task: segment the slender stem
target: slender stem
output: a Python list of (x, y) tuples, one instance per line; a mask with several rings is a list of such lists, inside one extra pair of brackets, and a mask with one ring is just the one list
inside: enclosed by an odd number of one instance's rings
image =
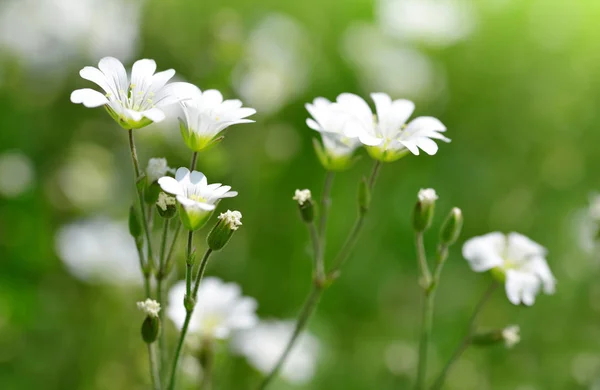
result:
[(283, 364), (287, 358), (299, 336), (307, 323), (318, 303), (324, 290), (324, 285), (314, 284), (311, 291), (300, 312), (297, 318), (297, 322), (292, 335), (286, 346), (284, 351), (273, 368), (263, 380), (258, 387), (258, 390), (266, 389), (271, 382), (277, 375)]
[(140, 266), (143, 274), (144, 287), (145, 295), (148, 299), (151, 295), (150, 282), (149, 272), (147, 272), (147, 268), (145, 267), (144, 260), (144, 256), (143, 251), (140, 245), (136, 245), (137, 249)]
[[(200, 264), (195, 280), (195, 283), (192, 294), (187, 294), (185, 303), (186, 307), (186, 315), (174, 356), (169, 383), (168, 389), (173, 390), (175, 386), (178, 363), (183, 345), (196, 302), (199, 285), (200, 283), (209, 258), (213, 251), (209, 247), (205, 253)], [(188, 259), (191, 258), (191, 243), (188, 235)], [(189, 274), (186, 273), (186, 286), (188, 282), (188, 274), (190, 281), (191, 286), (191, 269)], [(190, 306), (189, 302), (193, 302)]]
[(160, 377), (156, 358), (155, 354), (155, 350), (154, 343), (147, 344), (149, 360), (150, 371), (152, 386), (154, 390), (161, 390), (160, 381)]
[(193, 248), (192, 249), (193, 243), (193, 231), (190, 230), (188, 233), (186, 257), (186, 272), (185, 276), (186, 284), (186, 295), (188, 298), (191, 297), (192, 281), (193, 256), (192, 252)]
[[(159, 264), (159, 269), (156, 275), (157, 293), (157, 299), (162, 309), (159, 312), (159, 316), (161, 324), (165, 324), (165, 306), (163, 287), (164, 282), (167, 276), (165, 267), (166, 261), (166, 245), (168, 237), (169, 225), (170, 219), (164, 219), (163, 232), (161, 242)], [(164, 375), (164, 371), (166, 367), (167, 353), (166, 348), (166, 335), (164, 329), (160, 332), (159, 341), (159, 347), (160, 369), (161, 374)]]
[(431, 283), (431, 275), (427, 261), (426, 256), (425, 249), (424, 245), (423, 232), (415, 232), (415, 244), (417, 252), (417, 256), (421, 275), (421, 281), (424, 288), (428, 289)]
[(171, 270), (173, 256), (179, 234), (181, 230), (182, 225), (179, 221), (178, 223), (174, 233), (171, 242), (167, 256), (165, 262), (165, 273), (167, 273)]
[(139, 201), (140, 205), (141, 217), (142, 223), (146, 238), (147, 243), (148, 259), (146, 266), (150, 268), (154, 264), (152, 251), (151, 238), (150, 231), (144, 205), (143, 191), (138, 184), (141, 174), (140, 175), (139, 161), (137, 155), (133, 133), (133, 130), (128, 130), (128, 135), (130, 150), (131, 155), (134, 168), (135, 176), (135, 186)]
[[(265, 390), (275, 377), (278, 373), (296, 342), (298, 337), (305, 328), (321, 297), (327, 285), (326, 281), (334, 281), (338, 274), (341, 267), (349, 255), (353, 246), (357, 239), (364, 222), (365, 213), (359, 212), (356, 222), (341, 250), (336, 257), (334, 265), (327, 275), (324, 281), (314, 280), (312, 288), (297, 318), (295, 329), (282, 354), (275, 365), (258, 386), (258, 390)], [(377, 160), (373, 167), (369, 181), (369, 190), (372, 191), (379, 171), (381, 163)]]
[(321, 243), (324, 247), (324, 237), (326, 229), (327, 219), (331, 203), (330, 194), (335, 174), (331, 171), (327, 171), (320, 204), (321, 204), (320, 216), (319, 227), (318, 233), (321, 238)]
[(467, 333), (464, 337), (461, 342), (455, 350), (450, 358), (437, 378), (434, 384), (431, 388), (431, 390), (437, 390), (441, 389), (448, 374), (453, 365), (460, 357), (465, 350), (470, 346), (476, 327), (476, 321), (483, 308), (491, 296), (498, 286), (498, 282), (493, 281), (478, 302), (472, 314), (468, 323)]
[(202, 379), (200, 387), (201, 390), (211, 390), (212, 386), (212, 382), (214, 367), (215, 354), (214, 345), (212, 340), (204, 340), (200, 353), (199, 360), (202, 367)]
[(319, 261), (321, 254), (321, 244), (315, 223), (313, 222), (307, 224), (310, 235), (313, 248), (313, 277), (317, 280), (323, 280), (324, 274), (323, 263)]
[(197, 161), (198, 153), (199, 152), (193, 152), (192, 157), (191, 163), (190, 166), (190, 171), (191, 171), (195, 170)]

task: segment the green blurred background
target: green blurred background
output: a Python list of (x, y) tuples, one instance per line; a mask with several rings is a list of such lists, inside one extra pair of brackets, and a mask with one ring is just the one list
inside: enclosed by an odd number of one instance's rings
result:
[[(435, 316), (431, 374), (439, 370), (463, 334), (470, 311), (490, 280), (471, 271), (459, 253), (466, 238), (492, 231), (518, 231), (545, 245), (559, 286), (555, 296), (539, 296), (533, 308), (515, 307), (498, 291), (481, 317), (483, 328), (520, 324), (523, 341), (511, 351), (499, 346), (469, 349), (448, 379), (447, 390), (498, 389), (502, 390), (600, 389), (600, 289), (597, 259), (590, 252), (581, 224), (589, 194), (598, 188), (600, 72), (600, 2), (593, 0), (380, 0), (278, 1), (110, 0), (4, 0), (0, 5), (0, 388), (6, 389), (148, 389), (146, 351), (138, 335), (142, 317), (134, 305), (143, 296), (133, 258), (123, 254), (120, 230), (88, 232), (77, 248), (64, 248), (63, 226), (79, 221), (124, 221), (134, 193), (126, 135), (102, 109), (89, 110), (69, 102), (70, 91), (91, 85), (78, 77), (78, 70), (106, 55), (117, 56), (129, 67), (136, 58), (154, 58), (159, 69), (176, 68), (178, 77), (205, 89), (216, 88), (258, 110), (255, 124), (233, 127), (219, 147), (201, 155), (198, 166), (212, 182), (230, 183), (241, 194), (220, 207), (242, 210), (244, 226), (226, 249), (216, 255), (207, 273), (241, 284), (244, 294), (258, 299), (261, 318), (293, 318), (310, 288), (310, 244), (291, 197), (296, 188), (309, 188), (318, 196), (325, 176), (310, 146), (314, 133), (305, 126), (305, 103), (320, 95), (333, 99), (340, 92), (368, 93), (379, 91), (414, 100), (420, 114), (438, 116), (447, 126), (452, 143), (441, 145), (437, 156), (411, 156), (383, 167), (364, 232), (339, 281), (328, 290), (308, 328), (322, 343), (317, 373), (305, 389), (409, 389), (415, 370), (421, 299), (409, 216), (419, 188), (434, 187), (440, 196), (434, 228), (425, 239), (432, 255), (440, 222), (453, 205), (463, 209), (466, 224), (459, 245), (453, 246), (440, 288)], [(341, 245), (354, 219), (357, 183), (372, 164), (362, 150), (363, 158), (349, 171), (336, 176), (327, 245), (329, 261)], [(188, 165), (189, 156), (174, 121), (137, 131), (139, 158), (167, 157), (171, 166)], [(217, 389), (247, 389), (260, 377), (241, 357), (224, 358), (217, 368)], [(105, 256), (107, 267), (86, 271), (85, 259)], [(111, 240), (91, 248), (85, 244), (105, 235)], [(133, 260), (128, 276), (114, 270)], [(272, 389), (294, 388), (278, 380)], [(184, 259), (179, 253), (179, 279)]]

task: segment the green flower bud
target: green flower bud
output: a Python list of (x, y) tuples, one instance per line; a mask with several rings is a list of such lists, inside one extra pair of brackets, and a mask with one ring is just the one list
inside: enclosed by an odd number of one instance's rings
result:
[(363, 215), (368, 211), (370, 205), (371, 199), (371, 195), (367, 180), (364, 176), (359, 184), (358, 197), (359, 212)]
[(440, 242), (445, 245), (449, 246), (454, 244), (457, 240), (461, 232), (463, 224), (463, 220), (462, 211), (458, 208), (454, 207), (451, 211), (445, 220), (441, 228), (440, 233)]
[(210, 249), (214, 251), (219, 251), (226, 245), (233, 234), (242, 224), (241, 222), (242, 214), (238, 211), (233, 211), (227, 210), (227, 212), (220, 214), (218, 218), (218, 221), (209, 233), (207, 237), (207, 243)]
[(176, 198), (167, 194), (163, 192), (160, 192), (156, 205), (157, 210), (160, 216), (166, 219), (172, 218), (176, 214), (177, 210), (177, 203)]
[(312, 223), (314, 219), (314, 204), (312, 200), (311, 192), (309, 189), (305, 189), (301, 190), (297, 189), (293, 198), (295, 200), (298, 202), (299, 210), (302, 218), (304, 222), (308, 223)]
[(144, 192), (144, 201), (148, 204), (155, 204), (158, 199), (160, 192), (161, 194), (161, 189), (157, 182), (151, 182), (146, 188)]
[(145, 342), (149, 344), (153, 342), (157, 339), (161, 329), (161, 325), (160, 320), (158, 314), (161, 308), (159, 303), (149, 298), (144, 301), (137, 303), (138, 308), (143, 311), (146, 315), (146, 317), (142, 324), (141, 331), (142, 337)]
[(435, 206), (435, 202), (438, 198), (435, 190), (430, 188), (431, 189), (421, 189), (418, 194), (418, 200), (415, 206), (413, 214), (413, 228), (418, 232), (422, 232), (428, 229), (431, 225), (434, 213)]
[(142, 228), (138, 215), (134, 206), (131, 206), (129, 212), (129, 222), (128, 220), (130, 234), (137, 240), (142, 238)]
[(474, 335), (472, 339), (473, 345), (483, 346), (494, 345), (503, 342), (506, 348), (511, 348), (520, 342), (520, 330), (519, 326), (515, 325), (511, 325), (502, 329), (498, 329), (490, 331), (484, 332), (480, 332)]

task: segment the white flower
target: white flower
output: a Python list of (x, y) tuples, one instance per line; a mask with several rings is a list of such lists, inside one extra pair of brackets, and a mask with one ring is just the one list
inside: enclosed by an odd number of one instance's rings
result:
[(150, 158), (146, 170), (146, 172), (148, 183), (152, 183), (156, 181), (160, 178), (167, 175), (167, 173), (172, 171), (168, 166), (166, 158)]
[(115, 222), (104, 218), (94, 218), (73, 223), (63, 226), (58, 231), (55, 238), (55, 245), (57, 253), (63, 261), (69, 272), (79, 279), (88, 282), (101, 282), (109, 284), (140, 284), (142, 277), (139, 265), (138, 253), (135, 244), (130, 235), (126, 223)]
[(421, 189), (418, 194), (418, 198), (420, 202), (430, 204), (434, 203), (438, 198), (438, 197), (435, 190), (431, 188), (427, 188), (429, 189)]
[(294, 197), (292, 199), (298, 202), (299, 205), (301, 206), (308, 201), (312, 200), (311, 192), (309, 189), (305, 189), (301, 190), (296, 188)]
[(147, 315), (153, 317), (158, 317), (158, 314), (161, 308), (159, 303), (152, 299), (148, 298), (144, 301), (137, 302), (137, 307)]
[(192, 230), (198, 229), (204, 225), (216, 207), (216, 204), (220, 199), (238, 196), (236, 191), (230, 191), (231, 186), (224, 186), (220, 183), (208, 184), (205, 175), (197, 171), (190, 172), (187, 168), (181, 167), (176, 171), (175, 178), (165, 176), (157, 180), (163, 191), (176, 196), (177, 200), (185, 212), (181, 213), (182, 222), (187, 229)]
[(333, 170), (342, 170), (348, 167), (351, 161), (351, 156), (361, 144), (357, 137), (351, 138), (346, 136), (344, 130), (347, 122), (353, 119), (339, 103), (333, 103), (323, 97), (317, 97), (312, 103), (307, 103), (305, 107), (312, 117), (306, 120), (308, 127), (319, 132), (322, 138), (324, 150), (317, 143), (315, 146), (319, 159), (326, 169)]
[(546, 249), (523, 235), (516, 233), (505, 234), (497, 232), (493, 232), (485, 235), (472, 238), (464, 244), (462, 252), (472, 268), (475, 272), (483, 272), (491, 270), (500, 275), (505, 282), (505, 288), (508, 299), (515, 305), (522, 303), (529, 306), (533, 304), (536, 296), (541, 288), (547, 294), (554, 294), (556, 281), (546, 262)]
[[(253, 328), (237, 333), (232, 340), (232, 347), (235, 352), (245, 356), (254, 367), (263, 373), (268, 373), (272, 369), (283, 352), (293, 332), (295, 325), (293, 321), (263, 321)], [(317, 359), (319, 351), (319, 342), (315, 337), (308, 333), (301, 334), (283, 365), (281, 371), (282, 378), (294, 384), (303, 384), (311, 380), (315, 373), (317, 365)]]
[(502, 337), (504, 341), (507, 348), (511, 348), (513, 347), (520, 342), (520, 327), (517, 325), (512, 325), (507, 327), (502, 330)]
[(222, 94), (216, 90), (207, 90), (203, 92), (196, 87), (191, 94), (189, 100), (182, 101), (182, 106), (185, 120), (180, 127), (182, 135), (188, 147), (195, 151), (199, 151), (205, 148), (215, 141), (217, 135), (230, 126), (241, 123), (250, 123), (255, 121), (245, 118), (257, 112), (252, 108), (242, 107), (242, 102), (236, 99), (230, 100), (223, 100)]
[(129, 78), (123, 65), (118, 59), (111, 57), (104, 57), (99, 62), (98, 68), (87, 66), (80, 71), (80, 76), (85, 79), (94, 82), (104, 90), (104, 94), (89, 88), (72, 91), (71, 98), (72, 103), (80, 103), (89, 108), (104, 106), (114, 119), (122, 126), (127, 129), (135, 129), (143, 127), (153, 122), (159, 122), (166, 118), (162, 108), (176, 103), (189, 96), (196, 87), (188, 83), (178, 82), (167, 84), (176, 72), (172, 69), (156, 73), (156, 64), (154, 60), (144, 59), (135, 61)]
[[(255, 312), (258, 303), (252, 298), (242, 296), (240, 287), (234, 283), (225, 283), (216, 277), (205, 277), (200, 284), (196, 301), (197, 303), (190, 321), (189, 330), (190, 334), (194, 334), (199, 337), (190, 341), (194, 343), (204, 338), (217, 339), (225, 339), (229, 337), (232, 331), (250, 328), (259, 322)], [(186, 315), (186, 311), (183, 303), (186, 287), (184, 281), (180, 281), (173, 286), (169, 294), (169, 305), (166, 313), (178, 329), (182, 328)]]
[(350, 137), (358, 137), (363, 144), (368, 145), (367, 149), (372, 157), (382, 161), (389, 162), (399, 159), (409, 151), (415, 155), (419, 155), (420, 149), (431, 155), (437, 154), (438, 147), (433, 139), (438, 139), (447, 142), (451, 141), (440, 133), (447, 131), (445, 126), (438, 119), (431, 117), (418, 117), (407, 124), (407, 121), (412, 114), (415, 107), (413, 102), (402, 99), (393, 101), (386, 93), (374, 93), (370, 95), (375, 103), (377, 114), (375, 118), (368, 104), (359, 96), (348, 93), (340, 94), (336, 101), (354, 117), (355, 121), (349, 121), (345, 129), (346, 135)]
[(33, 184), (35, 175), (33, 163), (30, 158), (21, 152), (16, 151), (8, 151), (0, 154), (0, 195), (7, 197), (15, 197), (21, 194), (30, 188)]
[(233, 230), (237, 230), (242, 224), (241, 220), (242, 216), (241, 212), (237, 211), (234, 211), (228, 210), (224, 213), (221, 213), (218, 217), (219, 220), (223, 220), (226, 225), (228, 225), (229, 229)]
[(600, 222), (600, 194), (594, 193), (589, 196), (589, 208), (588, 208), (591, 219), (597, 222)]

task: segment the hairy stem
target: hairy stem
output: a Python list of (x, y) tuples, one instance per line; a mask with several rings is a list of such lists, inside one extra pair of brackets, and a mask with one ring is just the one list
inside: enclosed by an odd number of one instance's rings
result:
[(155, 344), (150, 342), (147, 346), (148, 351), (149, 361), (151, 380), (152, 386), (154, 390), (161, 390), (160, 382), (160, 378), (155, 351)]

